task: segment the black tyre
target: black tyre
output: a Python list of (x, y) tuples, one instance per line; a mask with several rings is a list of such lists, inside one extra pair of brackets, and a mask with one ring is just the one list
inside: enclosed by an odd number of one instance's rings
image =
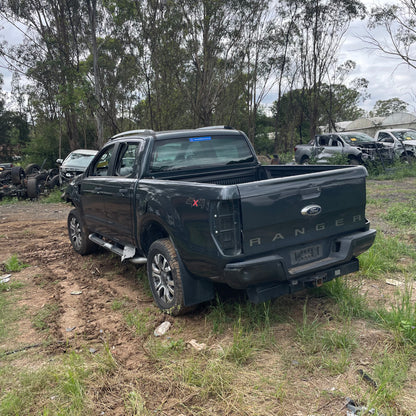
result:
[(97, 246), (88, 238), (89, 232), (83, 224), (78, 209), (74, 209), (69, 212), (67, 223), (69, 238), (74, 249), (78, 254), (84, 255), (88, 254), (96, 250)]
[(300, 161), (300, 164), (308, 164), (309, 162), (309, 157), (305, 156), (303, 156)]
[(14, 166), (11, 170), (11, 180), (14, 185), (20, 185), (22, 181), (25, 177), (25, 173), (22, 167), (18, 166)]
[(360, 161), (356, 158), (355, 157), (351, 157), (350, 159), (349, 157), (349, 165), (356, 166), (360, 165)]
[(148, 256), (147, 268), (147, 272), (151, 290), (156, 303), (160, 309), (164, 312), (174, 316), (185, 314), (195, 307), (184, 307), (184, 301), (182, 281), (182, 274), (176, 251), (172, 243), (169, 239), (161, 239), (156, 241), (151, 245)]
[(52, 177), (50, 181), (48, 181), (46, 186), (50, 189), (54, 189), (54, 188), (59, 186), (59, 175), (56, 175)]
[(11, 181), (11, 172), (12, 171), (8, 170), (0, 173), (0, 183), (3, 185), (8, 185)]
[(27, 166), (25, 170), (25, 174), (28, 175), (39, 173), (41, 169), (40, 166), (34, 163), (32, 163)]
[(413, 164), (415, 161), (415, 157), (413, 153), (405, 153), (401, 155), (400, 158), (401, 163)]
[(39, 197), (40, 191), (40, 183), (37, 177), (29, 177), (27, 180), (27, 197), (31, 199), (36, 199)]

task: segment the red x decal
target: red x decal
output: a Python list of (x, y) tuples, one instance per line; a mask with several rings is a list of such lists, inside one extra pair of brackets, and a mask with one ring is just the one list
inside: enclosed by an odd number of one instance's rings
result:
[(194, 207), (198, 207), (198, 204), (199, 200), (193, 200), (193, 205), (192, 206)]

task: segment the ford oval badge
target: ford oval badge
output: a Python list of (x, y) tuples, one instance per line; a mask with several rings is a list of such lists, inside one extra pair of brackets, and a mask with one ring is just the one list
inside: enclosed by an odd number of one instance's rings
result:
[(304, 216), (315, 216), (320, 214), (322, 210), (321, 206), (317, 205), (308, 205), (301, 210), (301, 214)]

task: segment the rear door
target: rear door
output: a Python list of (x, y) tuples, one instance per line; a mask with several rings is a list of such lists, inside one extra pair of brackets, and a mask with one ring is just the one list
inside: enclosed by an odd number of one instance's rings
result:
[(137, 183), (138, 161), (138, 155), (141, 148), (142, 142), (138, 140), (128, 142), (120, 143), (115, 160), (112, 175), (107, 178), (105, 185), (106, 200), (105, 213), (105, 217), (109, 236), (114, 240), (123, 244), (134, 244), (133, 202), (134, 198), (134, 189)]

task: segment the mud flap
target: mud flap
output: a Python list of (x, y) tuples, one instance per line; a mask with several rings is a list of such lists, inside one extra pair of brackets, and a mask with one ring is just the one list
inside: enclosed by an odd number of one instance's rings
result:
[(210, 280), (201, 278), (195, 278), (190, 275), (186, 269), (178, 253), (177, 257), (181, 271), (184, 302), (185, 306), (190, 306), (198, 304), (212, 300), (215, 296), (214, 285)]

